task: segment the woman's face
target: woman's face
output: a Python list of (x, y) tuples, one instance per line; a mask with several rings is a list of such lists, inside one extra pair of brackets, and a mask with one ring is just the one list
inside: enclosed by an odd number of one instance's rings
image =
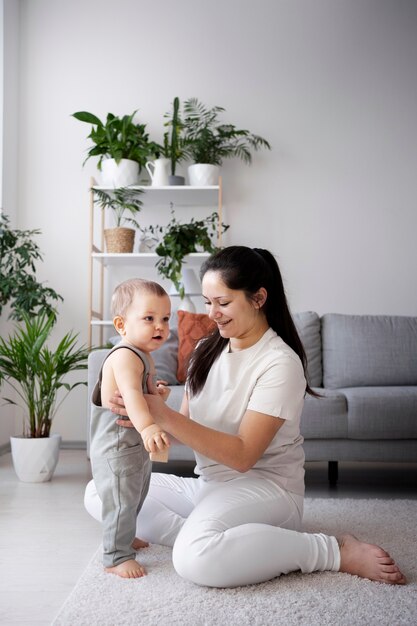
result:
[(246, 344), (250, 345), (252, 339), (257, 340), (260, 332), (264, 333), (268, 326), (264, 313), (260, 309), (266, 298), (266, 293), (264, 289), (260, 290), (259, 295), (253, 300), (249, 300), (243, 291), (229, 289), (223, 281), (219, 272), (213, 271), (207, 271), (202, 280), (202, 291), (208, 315), (217, 325), (221, 336), (233, 340), (240, 340), (236, 347), (244, 348)]

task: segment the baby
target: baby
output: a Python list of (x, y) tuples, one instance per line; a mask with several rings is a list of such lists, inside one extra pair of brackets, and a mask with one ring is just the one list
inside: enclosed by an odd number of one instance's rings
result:
[[(148, 545), (135, 538), (136, 530), (136, 518), (148, 491), (151, 471), (151, 460), (166, 461), (168, 456), (169, 438), (153, 421), (143, 394), (147, 392), (147, 378), (155, 376), (155, 369), (150, 353), (162, 346), (168, 337), (171, 308), (169, 296), (159, 284), (141, 279), (130, 279), (120, 284), (113, 293), (111, 305), (114, 326), (122, 339), (110, 352), (104, 360), (92, 397), (91, 440), (91, 457), (93, 477), (102, 502), (103, 544), (103, 562), (106, 572), (113, 573), (125, 578), (139, 578), (147, 572), (135, 559), (135, 550)], [(123, 397), (128, 414), (135, 428), (124, 428), (116, 424), (117, 417), (110, 410), (110, 399), (114, 394), (115, 390), (119, 390)], [(166, 401), (170, 390), (160, 380), (157, 389)]]

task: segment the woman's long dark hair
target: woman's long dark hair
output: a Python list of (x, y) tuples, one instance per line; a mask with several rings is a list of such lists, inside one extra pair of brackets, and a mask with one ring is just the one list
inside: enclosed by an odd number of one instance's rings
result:
[[(306, 375), (307, 362), (305, 352), (289, 310), (286, 298), (281, 274), (276, 259), (268, 250), (243, 246), (229, 246), (215, 253), (204, 262), (200, 271), (201, 279), (207, 271), (219, 272), (223, 282), (229, 289), (243, 291), (250, 301), (262, 286), (267, 293), (267, 298), (263, 308), (269, 326), (296, 352), (302, 363)], [(193, 352), (190, 362), (187, 379), (191, 394), (196, 395), (203, 387), (211, 367), (229, 341), (222, 337), (217, 328), (201, 341)], [(317, 395), (311, 389), (307, 381), (306, 392), (312, 395)]]

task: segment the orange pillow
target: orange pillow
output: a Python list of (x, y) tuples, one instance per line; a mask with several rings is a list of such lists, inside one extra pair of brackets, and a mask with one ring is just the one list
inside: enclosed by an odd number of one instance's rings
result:
[(192, 313), (187, 311), (178, 310), (178, 334), (179, 342), (178, 353), (177, 380), (181, 383), (185, 383), (188, 364), (191, 354), (199, 340), (208, 334), (216, 328), (216, 324), (209, 318), (207, 314)]

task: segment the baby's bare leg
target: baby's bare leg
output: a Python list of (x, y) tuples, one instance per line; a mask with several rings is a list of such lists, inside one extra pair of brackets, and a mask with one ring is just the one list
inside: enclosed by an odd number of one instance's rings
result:
[(130, 559), (112, 567), (106, 567), (104, 568), (107, 573), (115, 574), (123, 578), (139, 578), (146, 575), (146, 570), (136, 560)]
[(149, 547), (149, 543), (140, 539), (136, 537), (135, 538), (132, 543), (132, 548), (137, 551), (138, 550), (144, 548)]
[(406, 584), (406, 579), (394, 561), (387, 552), (377, 545), (370, 544), (360, 541), (352, 535), (347, 534), (342, 536), (338, 541), (339, 542), (341, 559), (340, 571), (348, 573), (372, 580), (389, 584)]

